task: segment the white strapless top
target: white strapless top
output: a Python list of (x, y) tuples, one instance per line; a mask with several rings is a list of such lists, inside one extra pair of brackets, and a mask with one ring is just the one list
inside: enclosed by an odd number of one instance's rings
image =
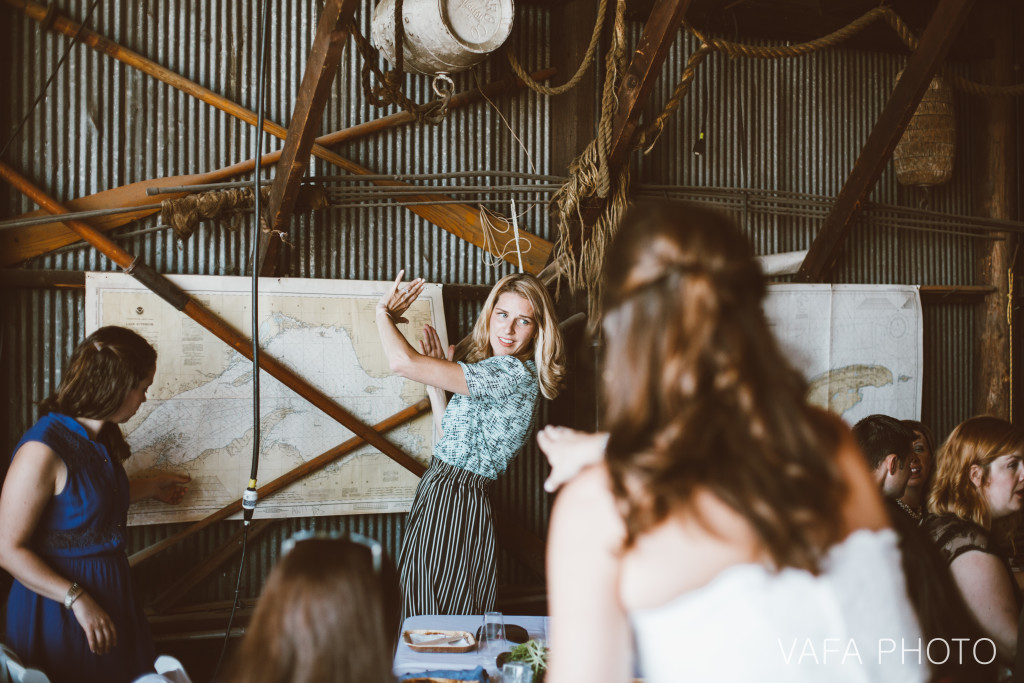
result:
[(746, 564), (729, 567), (703, 587), (683, 594), (660, 606), (630, 613), (642, 675), (646, 683), (734, 682), (739, 683), (920, 683), (927, 680), (929, 671), (919, 626), (907, 595), (895, 532), (889, 529), (878, 531), (858, 530), (830, 550), (818, 576), (792, 567), (776, 573), (762, 565)]

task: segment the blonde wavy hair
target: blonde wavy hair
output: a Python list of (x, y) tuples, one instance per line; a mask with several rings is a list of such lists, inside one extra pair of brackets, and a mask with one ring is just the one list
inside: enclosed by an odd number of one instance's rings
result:
[(550, 400), (556, 397), (564, 384), (565, 372), (565, 355), (563, 339), (554, 310), (554, 303), (546, 287), (532, 274), (512, 274), (504, 277), (495, 284), (487, 298), (470, 334), (456, 348), (454, 359), (471, 363), (478, 362), (494, 355), (490, 342), (490, 319), (497, 301), (503, 293), (513, 293), (526, 299), (531, 305), (536, 326), (533, 339), (516, 357), (523, 361), (533, 358), (537, 368), (540, 390), (544, 397)]
[(998, 457), (1024, 451), (1024, 432), (1005, 420), (990, 416), (977, 416), (964, 421), (953, 430), (937, 455), (933, 484), (928, 500), (928, 511), (937, 514), (949, 513), (973, 522), (987, 529), (991, 529), (991, 512), (984, 497), (971, 480), (971, 468), (976, 465), (983, 470), (983, 483), (988, 481), (991, 463)]

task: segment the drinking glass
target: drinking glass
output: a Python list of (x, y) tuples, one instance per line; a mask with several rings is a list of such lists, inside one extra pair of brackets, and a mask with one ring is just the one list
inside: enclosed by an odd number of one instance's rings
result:
[(489, 654), (496, 655), (504, 651), (505, 641), (503, 616), (501, 612), (493, 611), (484, 613), (481, 635), (481, 646), (483, 651)]
[(533, 669), (529, 663), (521, 661), (505, 662), (502, 671), (502, 683), (533, 683)]

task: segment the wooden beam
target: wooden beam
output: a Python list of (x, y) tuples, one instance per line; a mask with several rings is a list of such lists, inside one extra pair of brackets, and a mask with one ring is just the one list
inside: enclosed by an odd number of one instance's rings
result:
[(970, 11), (973, 0), (941, 0), (895, 87), (822, 227), (810, 247), (809, 252), (795, 278), (799, 282), (818, 282), (825, 278), (837, 258), (841, 244), (850, 231), (855, 216), (869, 196), (928, 87)]
[[(141, 181), (69, 201), (64, 204), (70, 211), (81, 211), (146, 205), (154, 203), (154, 198), (146, 193), (150, 188), (175, 187), (221, 182), (227, 179), (253, 172), (256, 160), (251, 159), (205, 173), (181, 175)], [(56, 221), (48, 224), (0, 231), (0, 266), (10, 266), (78, 241), (80, 237), (61, 223)], [(315, 143), (326, 146), (346, 143), (414, 122), (416, 116), (403, 111), (365, 122), (318, 137)], [(525, 87), (525, 83), (513, 75), (452, 96), (449, 109), (455, 109)], [(135, 213), (93, 218), (89, 224), (102, 233), (152, 214), (156, 210), (142, 210)], [(553, 77), (557, 72), (553, 67), (530, 74), (532, 79), (539, 82)], [(283, 152), (279, 150), (263, 155), (260, 164), (266, 166), (276, 163)], [(48, 215), (46, 211), (38, 210), (22, 214), (19, 218)], [(161, 195), (167, 199), (176, 198), (184, 195)]]
[[(609, 175), (613, 178), (617, 177), (622, 166), (630, 161), (628, 156), (632, 148), (632, 140), (640, 117), (670, 49), (676, 38), (691, 0), (657, 0), (652, 9), (639, 40), (636, 50), (617, 90), (617, 107), (613, 119), (608, 161)], [(582, 203), (581, 212), (584, 239), (604, 209), (605, 201), (597, 198), (587, 198)]]
[[(1013, 421), (1019, 412), (1019, 398), (1011, 411), (1012, 394), (1014, 367), (1021, 364), (1011, 362), (1012, 357), (1020, 358), (1010, 344), (1011, 331), (1007, 315), (1007, 302), (1010, 292), (1008, 272), (1020, 262), (1016, 253), (1019, 235), (1006, 233), (1004, 240), (978, 244), (975, 264), (976, 282), (995, 289), (975, 311), (975, 337), (972, 415), (991, 415)], [(1019, 159), (1015, 159), (1021, 122), (1016, 119), (1013, 98), (988, 97), (979, 99), (970, 137), (973, 164), (975, 215), (998, 219), (1013, 219), (1020, 209), (1016, 204), (1020, 192)], [(991, 56), (972, 65), (971, 76), (977, 81), (1000, 84), (1013, 84), (1015, 79), (1013, 60), (1014, 28), (1012, 3), (979, 3), (975, 17), (989, 39), (992, 50)]]
[(632, 140), (637, 124), (670, 49), (678, 34), (691, 0), (658, 0), (652, 9), (633, 57), (617, 91), (617, 106), (612, 128), (612, 138), (608, 161), (609, 168), (614, 176), (627, 160), (628, 155), (632, 148)]
[[(298, 481), (310, 474), (319, 470), (366, 443), (365, 439), (357, 435), (339, 445), (306, 462), (299, 465), (257, 489), (259, 499), (263, 500), (289, 485)], [(133, 554), (129, 557), (130, 566), (135, 567), (162, 551), (195, 534), (203, 529), (242, 511), (242, 499), (238, 499), (172, 535)], [(424, 399), (374, 425), (373, 430), (381, 435), (415, 418), (429, 410), (429, 401)], [(427, 468), (415, 461), (416, 468), (411, 470), (417, 476), (422, 476)]]
[[(257, 125), (257, 117), (255, 113), (168, 69), (69, 19), (58, 12), (50, 13), (46, 7), (30, 0), (4, 0), (7, 4), (22, 10), (28, 16), (42, 23), (52, 30), (71, 36), (76, 35), (82, 43), (129, 65), (251, 125)], [(462, 204), (408, 206), (409, 210), (441, 228), (481, 248), (486, 248), (486, 229), (481, 222), (478, 209)], [(551, 250), (552, 244), (520, 228), (520, 237), (531, 246), (523, 255), (523, 269), (537, 275), (544, 267)], [(311, 151), (314, 156), (354, 174), (373, 175), (371, 171), (315, 143)], [(449, 197), (437, 193), (403, 196), (408, 202), (451, 201)], [(264, 121), (265, 132), (284, 140), (288, 133), (283, 126), (271, 121)], [(403, 187), (408, 185), (402, 182), (381, 180), (374, 183), (383, 186)], [(517, 254), (513, 251), (502, 256), (507, 262), (517, 264)]]
[[(169, 280), (80, 220), (67, 219), (66, 224), (141, 283), (250, 361), (253, 357), (250, 340)], [(389, 457), (419, 476), (425, 470), (424, 466), (346, 410), (274, 357), (264, 354), (261, 358), (261, 368), (273, 377)], [(67, 213), (67, 209), (50, 197), (4, 162), (0, 160), (0, 177), (45, 209), (56, 214)]]
[(259, 231), (258, 262), (252, 267), (265, 277), (277, 275), (277, 249), (281, 240), (271, 236), (276, 232), (286, 233), (299, 192), (301, 179), (305, 176), (314, 139), (320, 127), (323, 113), (349, 34), (348, 25), (354, 13), (356, 0), (327, 0), (323, 7), (298, 93), (271, 189), (267, 212), (270, 234)]
[(208, 554), (197, 564), (181, 575), (162, 593), (153, 600), (152, 607), (156, 613), (163, 614), (210, 574), (241, 551), (243, 536), (248, 531), (247, 544), (253, 542), (269, 528), (275, 520), (269, 519), (260, 519), (252, 522), (250, 529), (241, 528), (216, 549)]

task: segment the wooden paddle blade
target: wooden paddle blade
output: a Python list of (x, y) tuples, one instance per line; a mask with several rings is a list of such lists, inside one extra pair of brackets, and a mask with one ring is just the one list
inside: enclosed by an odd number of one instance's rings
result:
[[(0, 266), (10, 266), (81, 240), (79, 236), (59, 221), (0, 231)], [(65, 205), (71, 212), (147, 205), (158, 203), (162, 200), (183, 196), (183, 194), (150, 196), (146, 193), (148, 188), (194, 185), (206, 182), (209, 174), (195, 174), (142, 181), (68, 201)], [(154, 213), (158, 209), (145, 209), (135, 212), (90, 218), (88, 223), (97, 230), (105, 232)], [(18, 218), (25, 218), (48, 215), (46, 211), (38, 210), (23, 214)]]

